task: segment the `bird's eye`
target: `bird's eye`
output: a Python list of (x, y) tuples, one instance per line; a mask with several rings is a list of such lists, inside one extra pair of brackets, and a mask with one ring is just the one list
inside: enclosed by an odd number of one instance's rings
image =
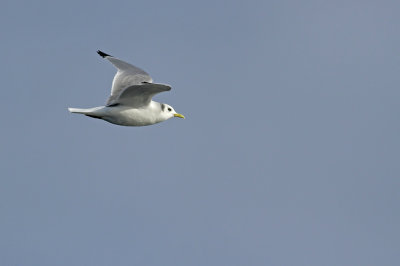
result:
[(172, 109), (170, 108), (168, 108), (168, 111), (172, 111)]

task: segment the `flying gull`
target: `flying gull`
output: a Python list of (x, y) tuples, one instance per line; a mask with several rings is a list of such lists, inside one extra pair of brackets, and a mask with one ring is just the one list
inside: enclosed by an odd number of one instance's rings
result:
[(145, 126), (155, 124), (169, 119), (173, 117), (185, 118), (182, 114), (177, 113), (170, 105), (153, 101), (152, 97), (158, 93), (172, 90), (169, 85), (153, 83), (152, 78), (143, 70), (103, 52), (98, 49), (97, 54), (109, 61), (118, 69), (112, 83), (111, 94), (105, 106), (84, 109), (74, 108), (67, 108), (72, 113), (76, 113), (83, 114), (90, 117), (104, 120), (117, 125), (128, 126)]

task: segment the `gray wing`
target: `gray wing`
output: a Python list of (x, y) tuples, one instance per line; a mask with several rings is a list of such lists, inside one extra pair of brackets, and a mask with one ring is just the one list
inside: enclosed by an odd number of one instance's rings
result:
[[(171, 87), (167, 85), (161, 84), (149, 83), (145, 83), (140, 85), (133, 85), (121, 91), (121, 93), (114, 99), (112, 99), (112, 103), (108, 104), (109, 105), (116, 104), (120, 104), (129, 106), (137, 108), (141, 107), (146, 106), (150, 103), (153, 96), (161, 92), (170, 91)], [(109, 100), (111, 100), (111, 96)]]
[(98, 49), (97, 53), (104, 58), (108, 60), (117, 68), (117, 72), (114, 77), (112, 84), (111, 94), (108, 100), (107, 105), (112, 104), (113, 100), (117, 98), (125, 88), (134, 85), (139, 85), (145, 82), (150, 83), (152, 82), (152, 78), (146, 72), (141, 69), (121, 60), (103, 52)]

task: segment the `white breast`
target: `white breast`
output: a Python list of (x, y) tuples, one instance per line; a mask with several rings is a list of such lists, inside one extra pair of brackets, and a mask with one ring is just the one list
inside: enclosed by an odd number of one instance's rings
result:
[(145, 108), (133, 108), (121, 105), (122, 106), (108, 107), (104, 107), (105, 115), (103, 116), (103, 120), (107, 121), (114, 124), (126, 126), (143, 126), (150, 125), (161, 122), (165, 120), (161, 115), (161, 113), (158, 103), (153, 102)]

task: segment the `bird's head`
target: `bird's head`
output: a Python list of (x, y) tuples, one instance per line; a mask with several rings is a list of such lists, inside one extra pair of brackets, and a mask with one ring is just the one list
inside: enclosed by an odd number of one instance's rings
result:
[(176, 112), (173, 107), (167, 104), (161, 104), (161, 108), (162, 114), (167, 119), (174, 117), (185, 118), (183, 115)]

